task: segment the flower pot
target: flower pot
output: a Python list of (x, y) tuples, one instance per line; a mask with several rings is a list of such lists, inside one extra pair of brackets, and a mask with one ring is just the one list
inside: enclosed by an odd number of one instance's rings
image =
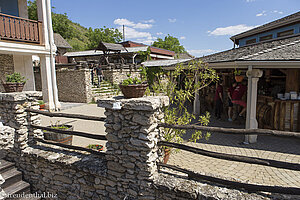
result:
[[(57, 133), (53, 132), (44, 130), (43, 133), (44, 131), (44, 139), (53, 141), (64, 144), (71, 145), (72, 145), (72, 141), (73, 137), (74, 136), (65, 134)], [(62, 125), (68, 127), (65, 129), (60, 129), (63, 130), (73, 131), (73, 126), (71, 125)], [(49, 128), (53, 128), (54, 127), (48, 126)]]
[(39, 109), (43, 111), (45, 108), (45, 104), (41, 104), (40, 106), (39, 104)]
[(24, 87), (24, 84), (26, 83), (3, 83), (3, 86), (5, 90), (5, 92), (9, 93), (14, 92), (22, 92)]
[(134, 98), (143, 97), (146, 90), (148, 86), (148, 84), (144, 84), (132, 85), (125, 86), (120, 84), (119, 86), (122, 92), (126, 99), (127, 98)]
[(243, 76), (239, 75), (237, 76), (235, 76), (236, 83), (237, 82), (242, 82), (244, 78)]
[(170, 156), (171, 150), (167, 148), (164, 149), (164, 154), (163, 163), (166, 164), (167, 164), (168, 161)]

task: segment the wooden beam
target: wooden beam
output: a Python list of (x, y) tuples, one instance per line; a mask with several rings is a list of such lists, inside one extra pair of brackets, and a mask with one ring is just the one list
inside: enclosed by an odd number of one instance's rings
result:
[(106, 118), (104, 117), (89, 116), (77, 114), (60, 113), (49, 112), (47, 111), (42, 111), (31, 109), (26, 109), (25, 111), (33, 113), (35, 113), (47, 116), (54, 117), (59, 117), (70, 118), (74, 118), (86, 120), (101, 121), (103, 121), (104, 122)]
[(159, 146), (164, 146), (171, 147), (187, 151), (206, 156), (221, 159), (233, 161), (249, 163), (250, 164), (254, 164), (273, 167), (292, 170), (300, 171), (300, 164), (295, 163), (291, 163), (274, 160), (259, 158), (243, 156), (235, 155), (209, 151), (193, 147), (181, 144), (168, 142), (164, 141), (157, 142)]
[(101, 152), (86, 148), (77, 146), (68, 145), (60, 143), (50, 141), (41, 139), (39, 138), (35, 138), (33, 139), (39, 142), (47, 144), (54, 145), (65, 148), (70, 149), (82, 151), (84, 151), (94, 154), (103, 156), (107, 155), (103, 152)]
[(231, 128), (211, 127), (206, 126), (190, 125), (174, 125), (162, 123), (157, 126), (159, 127), (170, 128), (179, 129), (192, 130), (196, 130), (212, 132), (216, 132), (226, 134), (230, 134), (249, 135), (270, 135), (284, 137), (293, 137), (299, 139), (300, 137), (300, 133), (295, 132), (281, 131), (266, 129), (237, 129)]
[(238, 190), (244, 189), (250, 192), (254, 192), (259, 191), (276, 193), (285, 194), (296, 195), (300, 195), (300, 188), (291, 187), (271, 186), (253, 184), (237, 182), (238, 181), (232, 181), (215, 177), (204, 175), (188, 170), (171, 165), (168, 164), (158, 163), (158, 166), (167, 168), (184, 173), (188, 174), (188, 178), (192, 180), (201, 181), (207, 181), (215, 184), (215, 183), (223, 185), (229, 188), (239, 189)]
[(75, 131), (71, 131), (59, 129), (56, 129), (48, 127), (39, 126), (33, 125), (29, 125), (30, 128), (45, 130), (57, 133), (69, 135), (74, 135), (82, 137), (84, 137), (92, 139), (103, 140), (107, 140), (106, 136), (102, 135), (97, 135), (83, 132)]

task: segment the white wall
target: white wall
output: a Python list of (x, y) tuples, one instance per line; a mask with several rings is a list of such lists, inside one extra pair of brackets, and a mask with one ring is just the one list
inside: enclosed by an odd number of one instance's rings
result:
[(19, 72), (21, 75), (26, 77), (26, 83), (24, 87), (24, 91), (34, 91), (35, 89), (34, 74), (33, 69), (32, 56), (30, 55), (15, 55), (13, 56), (14, 62), (14, 70), (15, 72)]

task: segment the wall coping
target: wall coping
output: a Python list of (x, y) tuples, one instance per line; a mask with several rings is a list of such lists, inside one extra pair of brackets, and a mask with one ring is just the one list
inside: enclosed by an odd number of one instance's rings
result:
[(22, 101), (26, 100), (31, 97), (40, 97), (42, 96), (42, 92), (36, 91), (25, 91), (23, 92), (6, 93), (0, 93), (0, 101)]
[(117, 97), (105, 99), (97, 99), (97, 103), (98, 107), (101, 107), (109, 109), (113, 109), (113, 104), (116, 103), (120, 102), (121, 104), (122, 109), (134, 110), (145, 111), (153, 111), (161, 107), (168, 106), (169, 104), (169, 98), (166, 96), (150, 96), (138, 98), (133, 98), (127, 99), (123, 96), (117, 96)]

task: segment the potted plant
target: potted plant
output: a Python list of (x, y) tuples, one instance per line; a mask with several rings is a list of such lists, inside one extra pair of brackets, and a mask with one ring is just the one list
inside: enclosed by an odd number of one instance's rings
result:
[(245, 77), (241, 75), (241, 71), (236, 69), (235, 67), (234, 73), (236, 82), (242, 82), (244, 78)]
[(22, 92), (25, 84), (26, 82), (26, 80), (24, 76), (21, 76), (21, 74), (16, 72), (14, 72), (14, 73), (10, 75), (6, 75), (6, 80), (4, 84), (3, 82), (3, 86), (5, 90), (5, 92)]
[[(44, 138), (47, 140), (49, 140), (64, 144), (71, 145), (72, 145), (72, 142), (73, 136), (71, 135), (59, 133), (54, 132), (50, 131), (44, 130)], [(47, 127), (61, 130), (73, 131), (73, 127), (72, 125), (60, 124), (60, 121), (57, 121), (54, 125), (51, 121), (51, 125)]]
[(99, 151), (103, 151), (104, 148), (103, 145), (94, 144), (90, 144), (86, 147), (89, 149), (93, 149)]
[(143, 97), (148, 86), (147, 82), (143, 82), (142, 80), (137, 78), (138, 77), (132, 78), (129, 76), (131, 75), (128, 75), (128, 79), (123, 80), (121, 84), (119, 84), (119, 88), (120, 88), (122, 92), (126, 99), (127, 98), (134, 98)]
[(45, 108), (45, 102), (43, 100), (39, 100), (38, 103), (39, 104), (39, 108), (40, 110), (44, 110)]

